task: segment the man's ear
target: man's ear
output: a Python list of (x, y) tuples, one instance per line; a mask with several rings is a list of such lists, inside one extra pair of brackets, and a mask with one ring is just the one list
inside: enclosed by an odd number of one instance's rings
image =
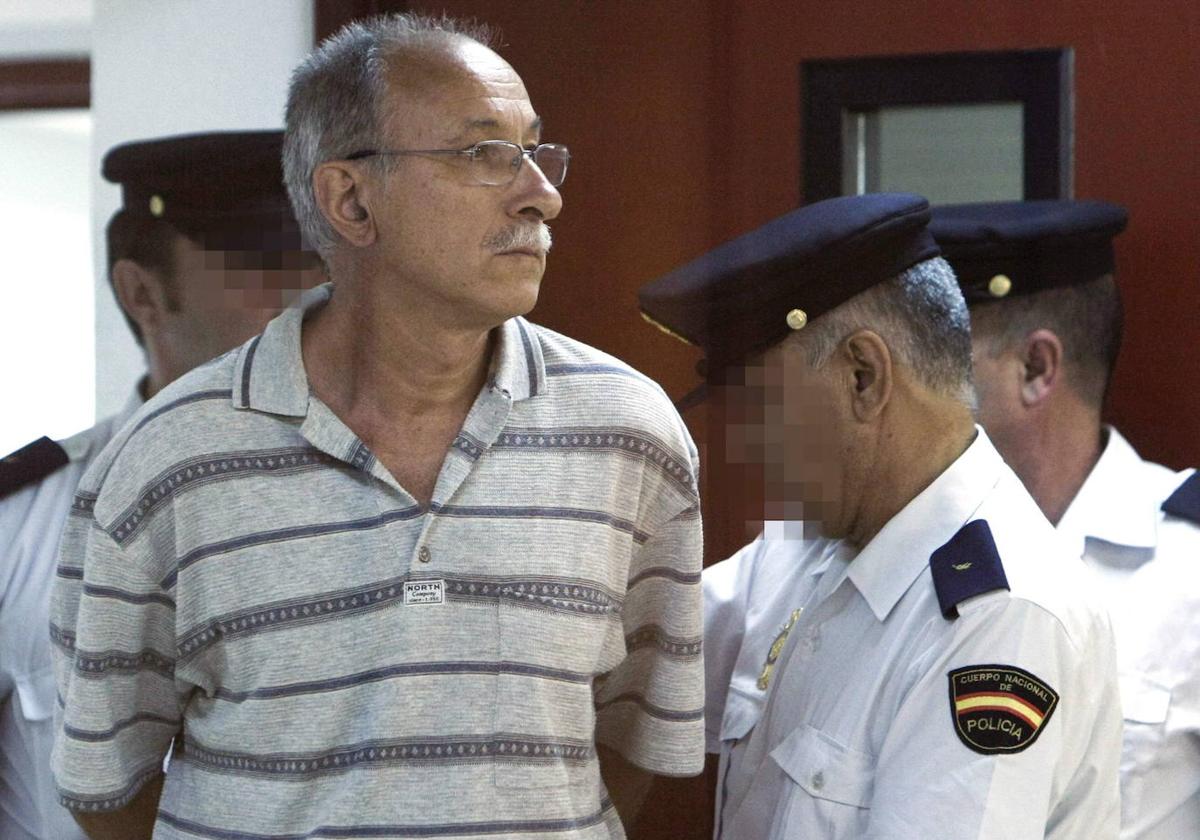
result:
[(1022, 404), (1027, 408), (1033, 407), (1043, 402), (1059, 385), (1062, 378), (1063, 346), (1057, 335), (1049, 329), (1037, 329), (1026, 336), (1021, 347), (1021, 360), (1023, 364), (1023, 377), (1019, 391)]
[(888, 404), (894, 383), (893, 361), (889, 348), (878, 334), (870, 330), (862, 329), (853, 333), (843, 341), (841, 352), (850, 372), (851, 409), (857, 420), (864, 421), (874, 420)]
[(365, 175), (361, 167), (347, 161), (329, 161), (318, 166), (313, 175), (313, 187), (318, 208), (330, 225), (353, 246), (364, 247), (375, 243), (377, 231), (371, 211)]
[(111, 272), (113, 287), (119, 304), (123, 310), (138, 326), (144, 338), (160, 333), (166, 313), (173, 310), (170, 294), (165, 281), (159, 272), (148, 269), (131, 259), (121, 258), (114, 263)]

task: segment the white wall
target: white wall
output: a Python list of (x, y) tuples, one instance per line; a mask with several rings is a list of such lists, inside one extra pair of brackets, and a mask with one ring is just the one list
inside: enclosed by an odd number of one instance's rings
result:
[(100, 178), (100, 160), (113, 145), (132, 140), (197, 131), (281, 127), (289, 73), (312, 48), (313, 16), (311, 0), (100, 0), (95, 5), (92, 36), (93, 210), (95, 240), (96, 378), (96, 411), (100, 418), (121, 408), (144, 369), (143, 357), (114, 302), (107, 280), (103, 242), (105, 225), (120, 203), (120, 189)]

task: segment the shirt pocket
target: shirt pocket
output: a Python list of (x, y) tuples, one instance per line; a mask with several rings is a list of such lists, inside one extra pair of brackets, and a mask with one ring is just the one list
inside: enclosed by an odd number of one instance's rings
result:
[(791, 784), (786, 786), (780, 799), (777, 826), (810, 826), (819, 831), (838, 832), (839, 836), (859, 836), (866, 828), (873, 788), (874, 762), (870, 755), (847, 747), (812, 726), (804, 725), (790, 734), (770, 754), (770, 758), (777, 764)]
[(527, 592), (498, 599), (501, 662), (498, 675), (495, 727), (498, 748), (495, 781), (500, 788), (541, 789), (580, 784), (595, 772), (593, 679), (623, 661), (626, 651), (620, 617), (588, 608), (576, 601), (554, 598), (554, 584), (543, 594), (540, 583), (534, 598)]
[(1126, 673), (1120, 676), (1120, 691), (1124, 723), (1121, 768), (1122, 777), (1139, 775), (1150, 766), (1164, 739), (1167, 720), (1171, 704), (1171, 689), (1141, 674)]

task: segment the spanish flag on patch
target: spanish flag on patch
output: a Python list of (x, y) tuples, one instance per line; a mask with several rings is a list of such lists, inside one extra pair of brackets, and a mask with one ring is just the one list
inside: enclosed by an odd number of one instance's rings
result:
[(1012, 665), (970, 665), (949, 672), (950, 703), (956, 733), (967, 747), (979, 753), (1010, 753), (1023, 751), (1034, 742), (1052, 715), (1059, 699), (1058, 695), (1048, 684), (1029, 672)]

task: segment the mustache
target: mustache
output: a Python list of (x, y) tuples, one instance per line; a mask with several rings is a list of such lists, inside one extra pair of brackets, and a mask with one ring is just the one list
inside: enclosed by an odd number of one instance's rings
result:
[(487, 237), (484, 242), (484, 246), (496, 253), (518, 250), (533, 250), (543, 253), (548, 253), (552, 246), (552, 238), (549, 226), (542, 222), (532, 224), (513, 224)]

